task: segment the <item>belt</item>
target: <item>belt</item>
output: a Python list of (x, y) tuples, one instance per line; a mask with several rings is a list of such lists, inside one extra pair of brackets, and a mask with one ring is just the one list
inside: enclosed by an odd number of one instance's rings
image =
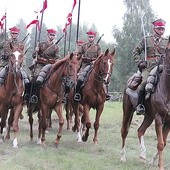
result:
[(146, 60), (158, 60), (158, 57), (156, 56), (148, 56), (147, 55)]

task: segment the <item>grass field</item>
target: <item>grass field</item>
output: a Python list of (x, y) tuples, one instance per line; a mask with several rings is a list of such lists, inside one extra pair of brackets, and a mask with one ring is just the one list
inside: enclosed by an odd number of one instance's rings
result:
[[(58, 118), (54, 112), (52, 116), (53, 122), (52, 129), (50, 129), (48, 134), (46, 134), (46, 147), (43, 147), (36, 145), (37, 135), (38, 134), (37, 127), (37, 117), (38, 116), (34, 115), (35, 122), (34, 123), (34, 141), (32, 142), (29, 141), (29, 128), (28, 117), (26, 113), (24, 113), (24, 119), (20, 121), (20, 131), (18, 139), (19, 144), (19, 148), (12, 148), (12, 139), (1, 144), (0, 145), (0, 170), (149, 170), (154, 170), (158, 169), (156, 165), (154, 166), (150, 166), (149, 163), (152, 157), (156, 152), (156, 138), (154, 128), (154, 124), (149, 127), (145, 135), (145, 142), (147, 149), (147, 159), (145, 164), (140, 162), (139, 157), (139, 147), (137, 135), (137, 130), (143, 117), (134, 115), (133, 121), (127, 139), (126, 144), (127, 158), (127, 162), (124, 163), (120, 162), (121, 136), (120, 131), (121, 127), (122, 115), (122, 102), (106, 102), (104, 111), (101, 118), (99, 130), (99, 141), (98, 145), (94, 145), (92, 141), (93, 137), (93, 127), (90, 131), (90, 135), (88, 141), (85, 143), (78, 143), (76, 140), (76, 133), (66, 130), (66, 124), (65, 122), (63, 133), (60, 144), (58, 148), (55, 147), (54, 142), (56, 135), (58, 127)], [(165, 149), (164, 156), (165, 161), (166, 169), (170, 169), (170, 144), (168, 143)], [(91, 110), (92, 124), (94, 121), (94, 110)], [(13, 133), (11, 133), (11, 138), (13, 138)]]

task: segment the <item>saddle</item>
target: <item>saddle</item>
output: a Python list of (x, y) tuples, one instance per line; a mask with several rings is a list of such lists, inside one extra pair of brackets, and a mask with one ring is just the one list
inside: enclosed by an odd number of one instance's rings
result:
[(89, 75), (92, 70), (93, 66), (94, 65), (90, 65), (86, 67), (81, 71), (83, 72), (79, 73), (78, 77), (78, 81), (81, 81), (82, 82), (81, 87), (82, 88), (85, 84), (87, 81)]

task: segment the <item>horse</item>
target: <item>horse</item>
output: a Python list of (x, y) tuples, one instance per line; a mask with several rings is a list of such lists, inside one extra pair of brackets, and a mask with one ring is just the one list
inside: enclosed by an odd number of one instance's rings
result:
[(62, 111), (62, 102), (64, 97), (65, 91), (65, 83), (68, 87), (72, 88), (75, 86), (77, 78), (77, 72), (79, 68), (79, 59), (77, 55), (77, 53), (71, 53), (70, 55), (60, 60), (52, 66), (49, 73), (44, 85), (40, 90), (40, 110), (41, 112), (39, 118), (39, 129), (38, 140), (37, 144), (41, 144), (41, 145), (45, 146), (45, 131), (48, 126), (47, 118), (49, 118), (50, 110), (53, 109), (57, 113), (59, 120), (59, 127), (57, 135), (55, 142), (56, 146), (58, 146), (62, 135), (62, 131), (64, 123), (64, 117)]
[(14, 48), (11, 44), (10, 46), (12, 50), (9, 56), (8, 66), (6, 68), (7, 72), (5, 77), (4, 84), (0, 86), (0, 115), (1, 119), (0, 126), (1, 127), (0, 134), (0, 138), (3, 143), (4, 139), (3, 129), (6, 125), (6, 121), (8, 116), (8, 112), (11, 108), (10, 114), (10, 118), (8, 118), (8, 125), (6, 139), (10, 139), (10, 128), (12, 125), (14, 133), (13, 147), (18, 147), (18, 143), (17, 136), (19, 129), (18, 121), (23, 109), (23, 98), (24, 86), (21, 74), (21, 71), (24, 58), (24, 51), (19, 48)]
[[(75, 123), (72, 129), (73, 131), (77, 131), (77, 138), (78, 142), (82, 142), (80, 141), (86, 142), (88, 139), (89, 134), (89, 130), (91, 127), (91, 122), (89, 113), (91, 108), (96, 109), (96, 114), (95, 118), (94, 127), (95, 132), (94, 133), (93, 142), (96, 144), (98, 141), (98, 133), (100, 117), (102, 113), (104, 108), (104, 104), (106, 100), (106, 94), (104, 88), (105, 84), (109, 84), (112, 71), (114, 63), (115, 55), (115, 49), (111, 52), (110, 53), (108, 48), (106, 51), (97, 57), (93, 64), (93, 67), (87, 79), (87, 80), (81, 90), (82, 97), (80, 101), (76, 103), (75, 104)], [(81, 128), (80, 117), (79, 108), (82, 104), (83, 110), (83, 114), (81, 118), (81, 121), (84, 126), (86, 126), (84, 133), (82, 134)]]
[[(164, 57), (162, 55), (163, 61), (163, 70), (159, 78), (159, 82), (155, 88), (154, 94), (153, 92), (150, 97), (147, 101), (144, 101), (145, 109), (145, 113), (144, 118), (142, 123), (138, 129), (138, 135), (140, 146), (140, 157), (142, 160), (146, 160), (146, 148), (144, 144), (144, 135), (147, 129), (152, 123), (154, 120), (155, 122), (155, 127), (157, 138), (157, 152), (153, 158), (152, 159), (151, 163), (154, 164), (154, 163), (158, 158), (158, 166), (160, 170), (164, 170), (163, 155), (163, 151), (166, 145), (166, 142), (168, 134), (170, 130), (170, 98), (170, 94), (169, 90), (170, 86), (170, 38), (169, 36), (169, 41), (166, 48)], [(126, 86), (124, 91), (123, 98), (123, 118), (121, 130), (122, 141), (121, 156), (121, 161), (126, 161), (125, 141), (129, 130), (135, 109), (136, 104), (134, 104), (133, 98), (129, 96), (126, 92), (126, 90), (127, 86)]]

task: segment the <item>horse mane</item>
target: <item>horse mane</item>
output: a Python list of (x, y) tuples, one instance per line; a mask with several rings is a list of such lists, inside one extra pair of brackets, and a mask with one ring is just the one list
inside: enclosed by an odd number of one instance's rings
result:
[(59, 66), (68, 60), (69, 56), (64, 57), (63, 59), (61, 59), (54, 64), (53, 65), (50, 71), (50, 73), (52, 73), (57, 69), (58, 69)]
[(105, 52), (100, 54), (97, 58), (94, 63), (95, 66), (96, 64), (97, 63), (104, 57), (102, 56), (106, 56), (109, 52), (109, 50), (108, 48)]

